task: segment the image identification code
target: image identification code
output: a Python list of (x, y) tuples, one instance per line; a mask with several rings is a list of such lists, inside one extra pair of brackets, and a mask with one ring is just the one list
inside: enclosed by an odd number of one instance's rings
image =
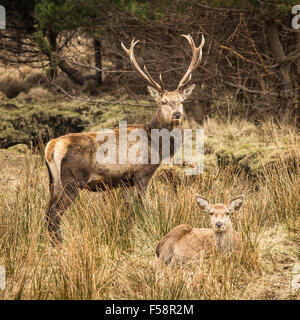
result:
[(176, 315), (193, 314), (193, 305), (188, 305), (190, 306), (184, 305), (179, 305), (181, 304), (175, 305), (150, 305), (149, 310), (149, 314), (157, 314), (155, 315), (163, 314), (167, 315), (171, 314)]
[(125, 315), (130, 316), (134, 318), (139, 314), (160, 315), (193, 315), (194, 311), (193, 305), (177, 304), (151, 304), (147, 307), (131, 306), (117, 306), (115, 303), (111, 306), (107, 306), (105, 312), (106, 315)]

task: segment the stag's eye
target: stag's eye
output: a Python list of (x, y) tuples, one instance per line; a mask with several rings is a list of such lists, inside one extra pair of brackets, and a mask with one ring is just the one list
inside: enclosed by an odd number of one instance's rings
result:
[(166, 105), (168, 103), (165, 101), (161, 101), (162, 105)]
[(230, 213), (230, 211), (228, 211), (227, 210), (226, 215), (229, 215)]
[(214, 213), (211, 211), (208, 213), (212, 216)]

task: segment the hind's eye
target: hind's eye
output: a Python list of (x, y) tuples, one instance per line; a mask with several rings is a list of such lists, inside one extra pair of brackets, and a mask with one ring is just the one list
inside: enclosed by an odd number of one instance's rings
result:
[(210, 211), (209, 213), (212, 217), (213, 214), (214, 213)]
[(227, 210), (226, 215), (229, 215), (230, 213), (230, 211), (228, 211)]
[(161, 105), (166, 105), (168, 103), (164, 101), (160, 102), (163, 104)]

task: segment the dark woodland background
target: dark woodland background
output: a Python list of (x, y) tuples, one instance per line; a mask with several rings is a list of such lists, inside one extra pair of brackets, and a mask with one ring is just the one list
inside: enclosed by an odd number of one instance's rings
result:
[[(25, 1), (1, 1), (6, 10), (7, 20), (7, 30), (0, 30), (0, 60), (5, 71), (8, 66), (29, 66), (33, 68), (30, 72), (26, 69), (16, 80), (9, 75), (0, 79), (0, 89), (8, 99), (12, 99), (35, 86), (42, 86), (53, 92), (61, 93), (74, 96), (99, 97), (110, 95), (115, 101), (119, 101), (125, 92), (138, 106), (139, 96), (147, 94), (146, 84), (132, 68), (120, 44), (122, 40), (127, 47), (133, 38), (141, 40), (136, 49), (136, 55), (140, 65), (145, 65), (156, 80), (161, 72), (167, 89), (174, 90), (190, 62), (191, 53), (188, 44), (181, 34), (191, 34), (198, 44), (203, 33), (206, 39), (201, 66), (193, 75), (193, 82), (197, 84), (196, 91), (186, 105), (186, 110), (200, 125), (207, 116), (220, 115), (241, 116), (256, 123), (271, 116), (280, 121), (288, 121), (299, 126), (300, 54), (300, 31), (292, 28), (291, 21), (294, 17), (290, 11), (297, 1), (287, 0), (280, 1), (236, 0), (197, 1), (183, 0), (170, 1), (104, 0), (45, 0)], [(2, 140), (1, 146), (12, 145), (5, 136)], [(84, 127), (78, 128), (75, 123), (70, 130), (81, 131)], [(47, 140), (49, 136), (44, 135), (41, 140)]]

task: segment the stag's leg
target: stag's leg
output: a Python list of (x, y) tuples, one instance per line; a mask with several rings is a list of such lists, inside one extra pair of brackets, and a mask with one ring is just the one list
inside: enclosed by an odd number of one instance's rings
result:
[(46, 160), (46, 165), (48, 170), (49, 178), (49, 189), (50, 197), (46, 211), (46, 218), (48, 229), (51, 239), (53, 245), (56, 243), (61, 242), (60, 225), (61, 215), (59, 212), (59, 199), (62, 194), (63, 190), (59, 185), (57, 178), (57, 173), (53, 165), (51, 171), (50, 166)]
[(60, 177), (56, 174), (52, 174), (51, 170), (49, 170), (50, 192), (50, 198), (47, 211), (46, 212), (46, 217), (48, 224), (48, 229), (51, 237), (52, 243), (54, 245), (62, 241), (60, 226), (62, 216), (64, 212), (74, 201), (78, 195), (80, 190), (85, 186), (88, 180), (88, 176), (85, 170), (81, 168), (73, 168), (69, 166), (67, 156), (62, 160), (61, 167), (61, 172)]
[(48, 209), (46, 213), (46, 217), (48, 225), (48, 230), (51, 237), (52, 244), (54, 245), (62, 242), (61, 231), (60, 226), (61, 222), (61, 218), (64, 212), (73, 202), (79, 193), (79, 188), (73, 185), (69, 184), (60, 190), (55, 193), (51, 194), (48, 206)]
[(149, 182), (151, 178), (152, 177), (143, 177), (141, 180), (137, 181), (135, 186), (136, 188), (137, 194), (139, 198), (139, 199), (143, 199), (145, 196)]
[(143, 199), (145, 196), (148, 185), (151, 178), (155, 172), (158, 167), (158, 165), (145, 165), (143, 168), (135, 173), (135, 178), (134, 176), (135, 183), (135, 187), (138, 194), (139, 199)]

